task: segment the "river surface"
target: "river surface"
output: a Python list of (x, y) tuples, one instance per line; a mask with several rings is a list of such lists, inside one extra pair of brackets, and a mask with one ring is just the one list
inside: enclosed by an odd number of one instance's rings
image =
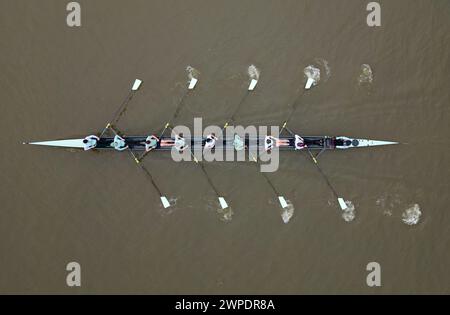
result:
[[(66, 26), (66, 0), (16, 1), (0, 0), (1, 183), (0, 188), (0, 293), (294, 294), (309, 293), (450, 293), (449, 130), (450, 4), (447, 0), (381, 1), (381, 27), (369, 27), (366, 22), (368, 1), (353, 0), (337, 1), (81, 1), (81, 27)], [(274, 186), (294, 205), (289, 222), (285, 225), (275, 194), (253, 163), (206, 163), (205, 168), (218, 191), (225, 196), (232, 209), (232, 213), (220, 213), (216, 195), (196, 163), (174, 163), (168, 153), (152, 153), (142, 162), (151, 172), (159, 187), (176, 205), (164, 210), (152, 185), (126, 152), (87, 152), (22, 145), (23, 141), (80, 137), (101, 131), (125, 98), (135, 77), (144, 81), (117, 125), (124, 134), (146, 134), (159, 131), (173, 114), (188, 85), (188, 65), (199, 80), (194, 91), (186, 96), (175, 124), (192, 125), (194, 117), (203, 117), (204, 125), (224, 125), (246, 93), (252, 64), (260, 74), (257, 87), (242, 103), (235, 122), (244, 125), (280, 125), (295, 105), (288, 127), (303, 135), (336, 135), (398, 141), (402, 145), (376, 148), (326, 152), (319, 157), (319, 165), (338, 193), (354, 207), (354, 217), (345, 219), (331, 191), (306, 152), (281, 152), (279, 171), (267, 175)], [(81, 287), (66, 286), (66, 265), (73, 260), (81, 265)], [(368, 262), (377, 262), (381, 267), (381, 287), (369, 287), (366, 282)], [(304, 94), (305, 68), (311, 65), (321, 71), (319, 83)], [(404, 223), (407, 210), (421, 218)]]

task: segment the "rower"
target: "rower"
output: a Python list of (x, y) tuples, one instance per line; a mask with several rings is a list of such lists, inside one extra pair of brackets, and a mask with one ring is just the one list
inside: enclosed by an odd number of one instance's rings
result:
[(148, 136), (145, 141), (145, 148), (146, 152), (148, 152), (154, 149), (158, 146), (159, 140), (155, 135), (150, 135), (152, 136)]
[(236, 151), (239, 151), (244, 150), (245, 146), (245, 144), (241, 137), (237, 134), (235, 134), (234, 137), (233, 144)]
[(276, 140), (277, 139), (271, 136), (266, 136), (265, 139), (264, 143), (265, 151), (266, 151), (270, 152), (273, 147)]
[(96, 147), (97, 145), (98, 140), (100, 140), (100, 138), (98, 136), (94, 135), (90, 135), (83, 139), (84, 150), (86, 151), (92, 149)]
[(299, 150), (303, 149), (307, 147), (304, 140), (301, 136), (297, 135), (295, 135), (295, 150)]
[(112, 141), (111, 146), (115, 149), (119, 151), (123, 151), (127, 149), (128, 149), (128, 145), (126, 144), (125, 139), (124, 139), (118, 135), (117, 134), (114, 138), (113, 143)]
[(184, 138), (182, 133), (175, 135), (175, 147), (180, 153), (184, 151), (187, 147), (186, 142)]
[(207, 149), (213, 149), (215, 146), (215, 144), (218, 139), (213, 132), (206, 137), (205, 145), (204, 148)]
[(265, 139), (264, 144), (266, 152), (267, 150), (269, 153), (274, 146), (278, 147), (289, 146), (289, 139), (279, 139), (272, 136), (266, 136)]

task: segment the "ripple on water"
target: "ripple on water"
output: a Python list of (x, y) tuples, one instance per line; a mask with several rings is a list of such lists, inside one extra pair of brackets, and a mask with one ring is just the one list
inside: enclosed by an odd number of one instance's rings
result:
[(189, 81), (193, 78), (197, 78), (197, 80), (200, 73), (198, 70), (193, 67), (189, 65), (189, 66), (186, 67), (186, 70), (188, 75)]
[(347, 208), (343, 210), (342, 217), (346, 222), (352, 222), (355, 218), (356, 214), (355, 213), (355, 207), (353, 203), (351, 201), (347, 200), (345, 202), (347, 206)]
[(259, 80), (260, 74), (260, 70), (253, 64), (248, 67), (248, 75), (250, 78), (251, 79)]
[(358, 81), (359, 85), (367, 84), (371, 84), (373, 81), (373, 73), (371, 68), (370, 65), (366, 64), (362, 64), (361, 67), (361, 72), (358, 78)]
[(414, 204), (403, 212), (402, 217), (402, 221), (406, 224), (411, 226), (412, 225), (416, 225), (420, 220), (422, 213), (418, 204)]
[(306, 67), (305, 66), (304, 73), (308, 79), (313, 79), (314, 81), (313, 86), (314, 86), (318, 84), (320, 80), (320, 69), (314, 66), (314, 65), (310, 65)]
[(293, 215), (295, 210), (294, 206), (290, 200), (286, 199), (288, 206), (280, 211), (281, 217), (284, 223), (286, 224), (289, 222)]

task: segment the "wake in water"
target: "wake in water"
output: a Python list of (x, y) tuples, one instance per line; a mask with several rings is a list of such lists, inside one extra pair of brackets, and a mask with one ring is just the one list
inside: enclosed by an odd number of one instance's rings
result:
[(280, 211), (281, 217), (284, 223), (287, 224), (293, 216), (295, 208), (294, 207), (290, 200), (286, 199), (288, 206)]
[(179, 198), (171, 197), (173, 198), (169, 198), (170, 207), (166, 208), (162, 208), (161, 206), (160, 212), (159, 210), (161, 216), (166, 216), (171, 214), (175, 211), (175, 207), (177, 203), (177, 199)]
[(322, 58), (316, 58), (315, 61), (316, 66), (317, 64), (317, 68), (321, 69), (322, 74), (324, 74), (323, 78), (323, 82), (327, 82), (331, 75), (331, 69), (329, 65), (328, 61)]
[(189, 81), (193, 79), (194, 78), (198, 79), (200, 72), (196, 69), (190, 65), (186, 67), (186, 70), (188, 75)]
[(250, 79), (260, 80), (259, 79), (260, 73), (260, 70), (254, 65), (250, 65), (248, 68), (248, 75)]
[(366, 64), (362, 64), (364, 65), (361, 65), (361, 72), (358, 78), (358, 84), (360, 85), (367, 84), (371, 84), (373, 81), (373, 73), (371, 68), (370, 65)]
[(307, 79), (311, 79), (314, 80), (313, 86), (317, 85), (321, 79), (325, 82), (330, 78), (331, 74), (331, 69), (327, 60), (320, 58), (315, 58), (314, 63), (304, 68), (304, 73), (307, 78)]
[(354, 220), (355, 218), (355, 208), (354, 204), (350, 201), (346, 200), (345, 202), (347, 206), (347, 207), (344, 211), (343, 209), (342, 217), (346, 222), (350, 222)]
[(216, 210), (219, 215), (219, 219), (224, 222), (228, 222), (232, 220), (232, 217), (234, 213), (231, 207), (228, 207), (224, 209), (220, 208)]
[(422, 213), (418, 204), (414, 204), (414, 205), (404, 211), (402, 215), (402, 220), (405, 224), (410, 225), (416, 225), (419, 221)]
[(418, 224), (420, 220), (422, 213), (419, 204), (413, 204), (411, 205), (409, 201), (403, 200), (406, 198), (402, 197), (406, 193), (404, 188), (400, 186), (398, 186), (393, 189), (396, 190), (401, 190), (401, 192), (392, 192), (388, 194), (387, 193), (383, 195), (376, 200), (376, 205), (380, 207), (383, 211), (383, 214), (390, 217), (399, 218), (398, 209), (405, 209), (401, 215), (401, 219), (404, 224), (412, 226)]
[(315, 86), (319, 83), (320, 79), (320, 69), (312, 65), (308, 65), (304, 70), (304, 73), (308, 79), (310, 79), (314, 80), (313, 86)]

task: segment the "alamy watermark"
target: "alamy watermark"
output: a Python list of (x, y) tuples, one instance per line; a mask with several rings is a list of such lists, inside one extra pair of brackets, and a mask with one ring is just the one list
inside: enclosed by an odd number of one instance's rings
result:
[[(254, 161), (258, 160), (261, 162), (260, 167), (261, 172), (274, 172), (278, 170), (279, 164), (279, 150), (276, 139), (279, 137), (279, 126), (271, 126), (270, 128), (266, 126), (248, 126), (244, 128), (243, 126), (228, 126), (225, 130), (218, 126), (212, 125), (203, 128), (203, 122), (202, 118), (194, 118), (193, 133), (187, 126), (179, 125), (172, 129), (172, 138), (180, 136), (188, 142), (184, 150), (180, 150), (176, 146), (172, 146), (171, 151), (172, 159), (177, 162), (194, 160), (211, 162), (214, 161)], [(213, 135), (217, 138), (215, 147), (211, 150), (205, 148), (204, 144), (205, 138), (209, 135)], [(271, 135), (269, 141), (274, 141), (273, 145), (267, 146), (265, 143), (267, 135)], [(241, 139), (242, 143), (241, 150), (235, 148), (239, 146), (236, 139)]]
[(368, 27), (381, 26), (381, 7), (379, 3), (377, 2), (371, 2), (367, 4), (366, 10), (371, 12), (367, 15), (366, 23), (367, 22)]
[(377, 262), (369, 262), (366, 267), (366, 271), (370, 271), (366, 278), (366, 282), (367, 286), (372, 287), (380, 287), (381, 285), (381, 267), (379, 263)]
[(66, 7), (66, 10), (70, 13), (68, 13), (66, 18), (66, 22), (69, 27), (77, 27), (81, 26), (81, 7), (79, 3), (77, 2), (69, 2)]
[(80, 287), (81, 285), (81, 267), (79, 263), (77, 262), (69, 262), (66, 266), (66, 271), (70, 271), (69, 272), (66, 277), (66, 282), (67, 286), (72, 287)]

